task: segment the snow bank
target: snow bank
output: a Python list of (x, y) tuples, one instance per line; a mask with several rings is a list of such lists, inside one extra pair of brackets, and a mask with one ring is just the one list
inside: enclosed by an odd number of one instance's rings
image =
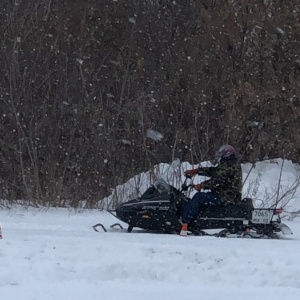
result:
[[(242, 164), (243, 176), (243, 197), (249, 197), (253, 199), (256, 207), (270, 207), (273, 205), (284, 207), (287, 211), (296, 211), (300, 209), (300, 169), (298, 164), (294, 164), (288, 160), (284, 160), (280, 159), (267, 160), (253, 164)], [(110, 196), (99, 202), (99, 208), (112, 208), (118, 204), (140, 196), (156, 179), (162, 177), (170, 184), (180, 189), (185, 177), (183, 176), (184, 170), (196, 167), (199, 165), (192, 165), (187, 162), (182, 162), (179, 168), (171, 169), (169, 164), (163, 163), (155, 166), (153, 170), (135, 176), (123, 185), (117, 186)], [(207, 178), (196, 176), (194, 180), (200, 182)], [(211, 162), (202, 162), (200, 166), (211, 166)]]

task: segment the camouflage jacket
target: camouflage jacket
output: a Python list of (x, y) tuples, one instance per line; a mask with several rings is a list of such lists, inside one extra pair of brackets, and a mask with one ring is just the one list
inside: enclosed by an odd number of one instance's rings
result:
[(242, 170), (239, 161), (236, 159), (229, 160), (224, 160), (219, 163), (216, 167), (206, 167), (200, 168), (198, 174), (202, 176), (210, 177), (211, 178), (201, 183), (202, 189), (209, 189), (213, 192), (219, 195), (222, 203), (235, 203), (241, 200), (242, 194)]

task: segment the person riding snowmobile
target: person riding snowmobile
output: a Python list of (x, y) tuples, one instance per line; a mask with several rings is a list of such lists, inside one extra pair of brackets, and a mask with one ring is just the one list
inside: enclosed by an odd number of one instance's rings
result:
[[(211, 178), (201, 183), (192, 186), (198, 191), (188, 203), (183, 211), (182, 220), (182, 228), (180, 234), (182, 236), (187, 236), (188, 228), (188, 224), (195, 219), (201, 207), (205, 205), (223, 205), (234, 204), (240, 201), (242, 196), (242, 170), (239, 161), (238, 161), (235, 149), (229, 145), (222, 145), (217, 151), (215, 156), (219, 163), (216, 167), (203, 167), (185, 171), (185, 176), (190, 178), (196, 175), (206, 176)], [(210, 192), (199, 192), (202, 190), (210, 190)]]

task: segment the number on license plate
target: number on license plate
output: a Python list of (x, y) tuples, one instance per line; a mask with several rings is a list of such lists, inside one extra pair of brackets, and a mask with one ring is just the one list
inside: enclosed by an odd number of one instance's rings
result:
[(255, 210), (253, 211), (252, 212), (252, 223), (261, 224), (269, 224), (273, 215), (273, 210)]

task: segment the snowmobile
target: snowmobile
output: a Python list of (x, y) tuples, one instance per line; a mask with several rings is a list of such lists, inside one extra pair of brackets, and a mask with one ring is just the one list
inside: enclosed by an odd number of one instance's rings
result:
[[(282, 223), (280, 215), (283, 210), (274, 208), (254, 208), (252, 198), (243, 198), (238, 204), (220, 205), (206, 205), (201, 208), (197, 216), (189, 225), (189, 232), (193, 235), (212, 235), (220, 237), (268, 238), (279, 238), (281, 234), (287, 235), (292, 233), (291, 229), (286, 225)], [(144, 229), (147, 231), (161, 233), (179, 233), (181, 229), (181, 218), (183, 210), (190, 198), (186, 196), (186, 191), (194, 186), (191, 184), (186, 184), (187, 178), (183, 184), (181, 191), (170, 185), (163, 179), (159, 179), (139, 197), (124, 203), (117, 207), (115, 214), (111, 212), (118, 219), (128, 224), (127, 232), (130, 232), (136, 227)], [(100, 223), (93, 226), (95, 231), (100, 226), (106, 231), (105, 227)], [(122, 228), (121, 224), (117, 223), (110, 227), (118, 226)], [(209, 233), (213, 229), (215, 233)]]

